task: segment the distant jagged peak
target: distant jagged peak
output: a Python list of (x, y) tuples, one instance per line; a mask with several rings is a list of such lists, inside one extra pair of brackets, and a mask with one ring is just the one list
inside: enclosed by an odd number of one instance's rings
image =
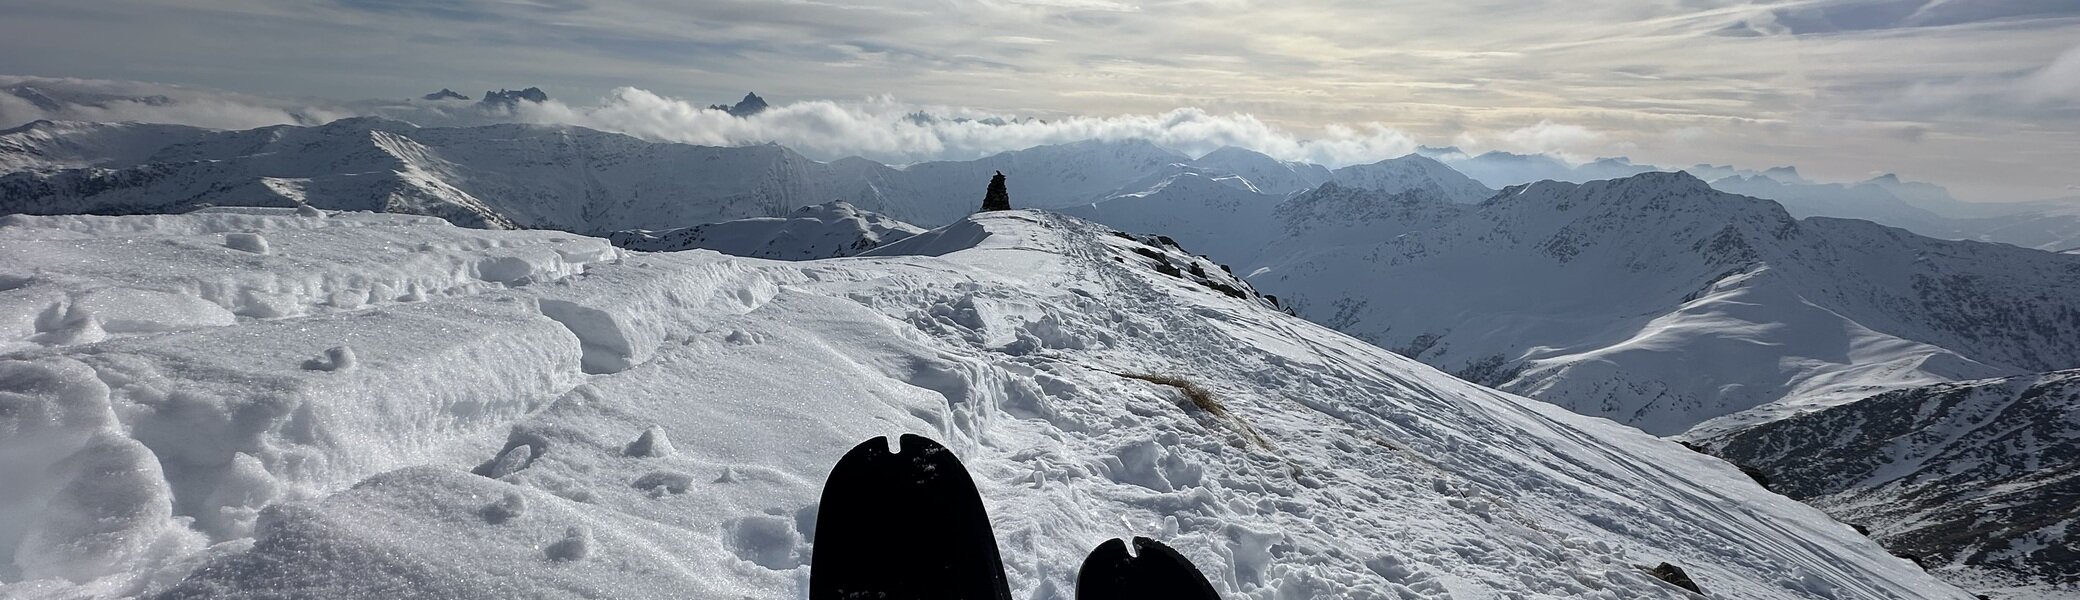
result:
[(503, 88), (496, 92), (486, 91), (482, 100), (479, 101), (479, 105), (490, 107), (511, 108), (517, 106), (519, 102), (524, 101), (538, 104), (547, 102), (549, 98), (545, 92), (537, 87), (530, 87), (520, 90), (507, 90)]
[(754, 92), (748, 92), (742, 99), (733, 105), (715, 104), (711, 105), (707, 109), (725, 112), (734, 117), (742, 118), (758, 114), (770, 108), (769, 103)]
[(731, 114), (738, 116), (747, 116), (765, 111), (770, 106), (764, 99), (754, 93), (747, 92), (746, 96), (731, 108)]
[(469, 97), (445, 87), (437, 92), (427, 94), (421, 97), (422, 100), (433, 101), (444, 101), (455, 100), (468, 101)]
[(1903, 182), (1897, 174), (1888, 172), (1871, 178), (1864, 181), (1863, 183), (1887, 185), (1899, 184)]

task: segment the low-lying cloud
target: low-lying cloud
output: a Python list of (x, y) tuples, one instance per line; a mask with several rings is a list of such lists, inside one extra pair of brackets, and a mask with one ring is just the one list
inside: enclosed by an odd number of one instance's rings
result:
[(311, 125), (354, 116), (382, 116), (436, 127), (506, 122), (581, 126), (659, 141), (726, 146), (778, 143), (820, 160), (857, 156), (890, 163), (970, 159), (1005, 151), (1074, 141), (1142, 139), (1195, 156), (1229, 145), (1252, 149), (1282, 159), (1338, 166), (1392, 158), (1413, 152), (1418, 144), (1410, 135), (1380, 124), (1329, 125), (1310, 137), (1241, 113), (1218, 114), (1190, 106), (1159, 113), (1038, 119), (958, 107), (915, 105), (884, 96), (847, 102), (816, 100), (777, 105), (759, 114), (740, 117), (698, 103), (630, 87), (617, 88), (594, 104), (573, 104), (554, 99), (541, 104), (522, 102), (511, 108), (487, 108), (463, 101), (364, 101), (326, 104), (304, 103), (209, 90), (135, 82), (14, 77), (3, 77), (0, 86), (0, 128), (37, 120), (128, 121), (180, 124), (219, 129), (242, 129), (283, 124)]
[(1197, 108), (1180, 108), (1161, 113), (1033, 119), (953, 107), (916, 106), (883, 96), (855, 102), (809, 101), (780, 105), (749, 117), (737, 117), (682, 99), (670, 98), (641, 89), (624, 87), (615, 90), (594, 106), (574, 106), (558, 102), (521, 106), (515, 116), (525, 121), (549, 124), (572, 124), (659, 140), (710, 145), (734, 145), (774, 142), (822, 159), (855, 155), (893, 163), (946, 159), (966, 159), (1034, 146), (1088, 140), (1144, 139), (1195, 156), (1226, 146), (1247, 147), (1281, 159), (1340, 165), (1367, 162), (1408, 154), (1416, 148), (1415, 140), (1403, 132), (1378, 124), (1332, 125), (1313, 137), (1299, 135), (1245, 114), (1216, 114)]
[(10, 127), (37, 120), (173, 123), (220, 129), (244, 129), (283, 124), (315, 124), (352, 116), (353, 112), (220, 91), (150, 83), (69, 78), (40, 78), (0, 75), (0, 127)]

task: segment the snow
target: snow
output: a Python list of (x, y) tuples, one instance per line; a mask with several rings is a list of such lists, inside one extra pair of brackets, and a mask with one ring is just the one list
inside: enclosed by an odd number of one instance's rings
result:
[(258, 233), (250, 232), (233, 232), (225, 234), (225, 247), (233, 249), (263, 255), (269, 253), (270, 247), (265, 237)]
[(670, 456), (675, 450), (671, 444), (664, 429), (657, 427), (652, 427), (647, 429), (634, 441), (629, 444), (624, 451), (625, 455), (635, 457), (660, 458)]
[(2073, 415), (2080, 415), (2080, 371), (2061, 371), (2008, 378), (1943, 384), (1899, 390), (1765, 424), (1714, 441), (1718, 453), (1768, 472), (1776, 489), (1870, 528), (1873, 537), (1899, 552), (1916, 555), (1937, 574), (1997, 598), (2070, 597), (2076, 590), (2066, 532), (2077, 517), (2070, 498), (2080, 440)]
[(0, 173), (23, 170), (129, 166), (146, 159), (150, 153), (164, 147), (206, 135), (210, 130), (180, 125), (139, 123), (103, 123), (47, 120), (32, 122), (0, 132)]
[(1293, 200), (1279, 214), (1297, 234), (1273, 241), (1251, 264), (1249, 281), (1308, 318), (1474, 380), (1666, 435), (1710, 436), (1797, 412), (1859, 399), (1883, 390), (2047, 370), (2080, 364), (2080, 331), (2070, 316), (2080, 312), (2080, 264), (2069, 257), (2001, 245), (1939, 241), (1864, 222), (1822, 218), (1795, 220), (1774, 203), (1719, 192), (1687, 174), (1650, 173), (1625, 179), (1579, 184), (1547, 182), (1511, 188), (1474, 209), (1460, 212), (1413, 200), (1343, 199), (1317, 191), (1325, 217), (1312, 219)]
[[(703, 252), (629, 253), (570, 233), (467, 230), (426, 218), (348, 213), (315, 219), (279, 212), (113, 217), (10, 217), (0, 231), (6, 347), (0, 358), (0, 462), (11, 485), (0, 496), (0, 595), (12, 598), (801, 597), (806, 589), (820, 486), (833, 461), (863, 439), (909, 432), (935, 437), (963, 457), (983, 493), (1018, 598), (1068, 598), (1083, 553), (1115, 536), (1157, 536), (1201, 566), (1226, 598), (1683, 598), (1638, 567), (1671, 561), (1719, 598), (1968, 598), (1811, 508), (1759, 489), (1732, 466), (1629, 428), (1481, 387), (1268, 307), (1252, 295), (1220, 293), (1217, 267), (1201, 279), (1157, 271), (1206, 266), (1184, 251), (1045, 212), (1009, 211), (974, 216), (854, 258), (782, 263)], [(154, 309), (155, 330), (109, 330), (104, 340), (49, 338), (40, 314), (126, 315), (121, 306), (81, 307), (74, 299), (105, 290), (134, 290), (189, 299)], [(223, 232), (264, 231), (273, 252), (263, 255), (223, 248)], [(1210, 392), (1205, 405), (1131, 373), (1176, 376)], [(307, 370), (304, 361), (351, 346), (353, 369)]]
[(805, 260), (851, 256), (920, 233), (924, 229), (869, 211), (861, 210), (844, 201), (799, 208), (784, 218), (750, 218), (662, 231), (635, 230), (615, 232), (608, 236), (618, 247), (651, 252), (709, 249), (736, 256), (785, 260)]
[(1425, 190), (1453, 203), (1472, 204), (1485, 200), (1494, 194), (1494, 190), (1435, 160), (1414, 153), (1402, 157), (1380, 161), (1376, 163), (1344, 167), (1333, 172), (1333, 181), (1348, 187), (1392, 194), (1416, 190)]
[(1231, 146), (1217, 149), (1192, 161), (1190, 165), (1209, 172), (1233, 175), (1248, 183), (1256, 192), (1282, 197), (1309, 190), (1334, 177), (1327, 168), (1320, 165), (1279, 160), (1255, 151)]

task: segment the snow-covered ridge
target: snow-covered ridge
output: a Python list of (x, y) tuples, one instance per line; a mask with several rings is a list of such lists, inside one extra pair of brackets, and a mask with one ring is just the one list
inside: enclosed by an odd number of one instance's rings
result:
[(2080, 476), (2080, 423), (2080, 371), (2064, 371), (2000, 379), (1944, 384), (1900, 390), (1758, 426), (1712, 443), (1720, 454), (1767, 472), (1774, 489), (1818, 506), (1846, 521), (1867, 525), (1875, 538), (1898, 552), (1914, 556), (1950, 579), (1997, 591), (2000, 598), (2059, 598), (2080, 593), (2080, 576), (2069, 540), (2080, 510), (2073, 502)]
[(314, 127), (278, 126), (239, 131), (80, 123), (32, 125), (0, 135), (0, 165), (15, 171), (0, 177), (0, 213), (67, 214), (177, 213), (205, 206), (314, 207), (430, 215), (473, 227), (553, 229), (603, 235), (614, 231), (684, 227), (743, 218), (781, 216), (803, 206), (843, 201), (909, 222), (944, 224), (973, 209), (993, 171), (1010, 173), (1020, 206), (1055, 207), (1095, 201), (1167, 165), (1190, 160), (1144, 141), (1084, 142), (1009, 152), (971, 161), (923, 163), (896, 168), (857, 158), (821, 163), (775, 145), (723, 148), (652, 142), (581, 128), (503, 124), (473, 127), (424, 127), (378, 118), (352, 118)]
[[(13, 220), (0, 230), (8, 299), (132, 288), (219, 307), (203, 290), (296, 282), (372, 300), (206, 322), (169, 318), (166, 330), (72, 339), (15, 337), (0, 363), (10, 436), (0, 439), (0, 463), (27, 494), (0, 495), (1, 595), (13, 597), (798, 597), (805, 585), (820, 483), (832, 460), (863, 438), (915, 431), (943, 440), (964, 458), (985, 495), (1018, 597), (1065, 598), (1084, 552), (1109, 536), (1159, 536), (1203, 567), (1226, 597), (1456, 598), (1518, 596), (1689, 598), (1638, 568), (1665, 561), (1681, 565), (1712, 594), (1743, 598), (1968, 598), (1810, 508), (1760, 490), (1732, 466), (1633, 430), (1462, 382), (1428, 367), (1162, 269), (1186, 254), (1067, 217), (1011, 210), (976, 216), (852, 259), (779, 263), (703, 252), (620, 254), (600, 241), (556, 232), (480, 231), (391, 216), (206, 215)], [(383, 300), (376, 282), (453, 280), (510, 258), (530, 266), (529, 275), (454, 286), (447, 293)], [(1212, 391), (1223, 411), (1207, 412), (1138, 374), (1178, 375)], [(312, 226), (303, 219), (366, 219), (359, 227)], [(258, 232), (265, 245), (227, 237)]]
[(802, 207), (783, 218), (761, 217), (659, 231), (637, 230), (614, 232), (607, 237), (617, 246), (628, 249), (655, 252), (707, 249), (737, 256), (786, 260), (806, 260), (852, 256), (921, 232), (921, 228), (840, 202)]
[(1346, 187), (1393, 193), (1422, 190), (1455, 203), (1470, 204), (1482, 201), (1494, 194), (1493, 190), (1438, 161), (1415, 154), (1369, 164), (1349, 166), (1334, 171), (1333, 180)]
[[(1385, 230), (1370, 241), (1325, 251), (1298, 243), (1292, 251), (1274, 246), (1251, 281), (1313, 319), (1462, 375), (1666, 435), (1725, 417), (1708, 428), (1719, 432), (1813, 403), (1826, 404), (1860, 398), (1883, 389), (2080, 366), (2080, 265), (2071, 257), (1994, 244), (1939, 241), (1860, 221), (1818, 218), (1796, 221), (1775, 203), (1718, 192), (1694, 177), (1678, 173), (1649, 173), (1623, 179), (1577, 184), (1550, 181), (1508, 188), (1476, 210), (1426, 230)], [(1280, 251), (1303, 258), (1276, 259)]]

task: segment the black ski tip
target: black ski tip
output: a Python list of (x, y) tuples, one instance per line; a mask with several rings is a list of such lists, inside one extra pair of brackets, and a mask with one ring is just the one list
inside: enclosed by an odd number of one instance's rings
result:
[(895, 600), (1011, 600), (987, 513), (970, 475), (955, 454), (932, 439), (908, 433), (898, 438), (899, 447), (891, 448), (888, 437), (876, 437), (858, 444), (837, 463), (827, 479), (818, 512), (811, 571), (810, 600), (833, 600), (863, 598)]
[(1218, 600), (1219, 596), (1206, 578), (1190, 561), (1170, 547), (1153, 539), (1138, 536), (1133, 539), (1135, 552), (1129, 555), (1126, 543), (1117, 538), (1107, 540), (1089, 554), (1079, 570), (1076, 586), (1077, 600), (1136, 600), (1149, 599)]

